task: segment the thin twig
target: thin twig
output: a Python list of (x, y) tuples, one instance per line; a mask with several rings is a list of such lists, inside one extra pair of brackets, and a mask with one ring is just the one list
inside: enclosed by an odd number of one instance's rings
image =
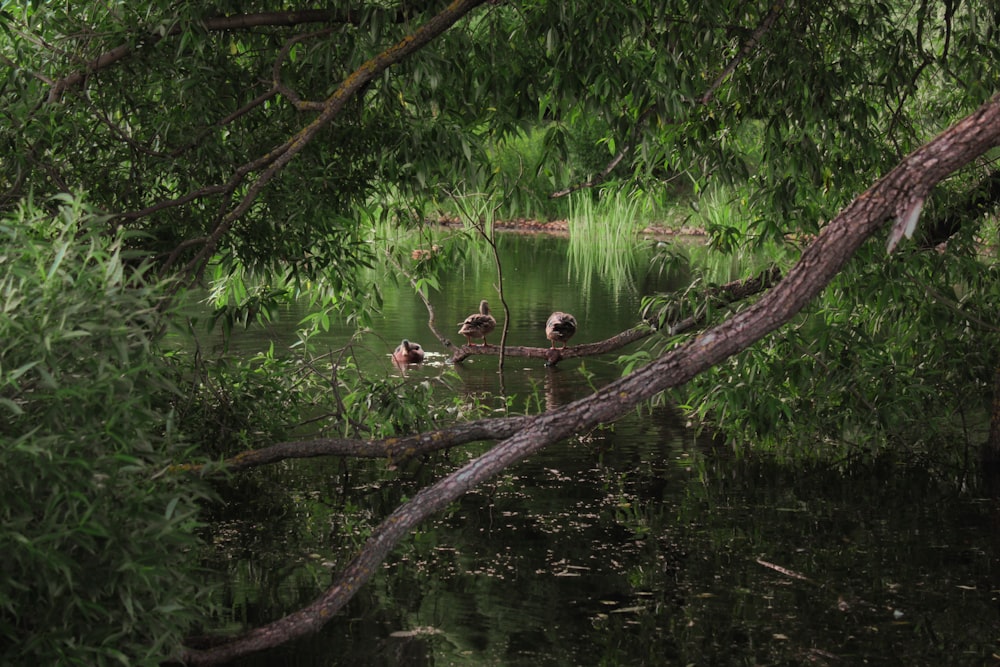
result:
[(729, 76), (735, 71), (738, 66), (753, 50), (759, 43), (764, 34), (769, 31), (784, 8), (785, 0), (777, 0), (772, 4), (771, 8), (758, 27), (737, 53), (699, 99), (700, 105), (707, 105), (712, 99), (716, 91)]
[(428, 312), (428, 327), (433, 334), (446, 349), (455, 350), (455, 346), (451, 341), (438, 331), (436, 325), (435, 310), (424, 291), (419, 288), (416, 280), (392, 255), (388, 249), (384, 252), (388, 260), (396, 269), (400, 273), (409, 281), (415, 292), (424, 304)]

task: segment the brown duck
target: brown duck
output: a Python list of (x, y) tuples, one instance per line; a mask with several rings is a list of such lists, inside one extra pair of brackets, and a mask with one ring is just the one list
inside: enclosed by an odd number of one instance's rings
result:
[(492, 332), (496, 326), (496, 320), (490, 313), (487, 300), (482, 300), (480, 304), (479, 312), (471, 315), (464, 320), (460, 325), (459, 334), (465, 336), (469, 345), (472, 345), (472, 338), (482, 338), (484, 346), (488, 344), (485, 337)]
[(551, 342), (551, 347), (554, 348), (557, 341), (562, 343), (561, 347), (565, 348), (568, 340), (576, 333), (577, 327), (577, 321), (573, 315), (560, 311), (556, 311), (551, 314), (547, 320), (545, 330), (546, 336)]
[(412, 342), (407, 339), (403, 339), (401, 343), (395, 350), (392, 355), (394, 360), (398, 363), (405, 363), (409, 364), (422, 363), (424, 359), (424, 352), (420, 344)]

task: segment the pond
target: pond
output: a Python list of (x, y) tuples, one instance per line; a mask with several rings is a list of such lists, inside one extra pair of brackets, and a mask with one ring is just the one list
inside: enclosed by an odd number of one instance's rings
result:
[[(643, 411), (558, 443), (463, 497), (401, 544), (350, 604), (317, 635), (235, 663), (267, 666), (400, 665), (980, 665), (1000, 662), (1000, 512), (995, 501), (964, 491), (914, 465), (797, 465), (734, 452), (687, 427), (680, 411), (669, 406)], [(416, 490), (489, 448), (484, 442), (388, 470), (381, 463), (314, 460), (288, 462), (247, 473), (235, 484), (211, 528), (217, 549), (209, 564), (226, 577), (223, 602), (233, 630), (272, 621), (315, 599), (371, 528)], [(634, 257), (607, 270), (576, 260), (570, 243), (557, 237), (502, 234), (498, 237), (511, 313), (509, 344), (545, 346), (543, 323), (552, 309), (571, 311), (581, 324), (573, 343), (598, 341), (635, 324), (641, 295), (683, 286), (649, 267), (650, 249), (636, 247)], [(497, 397), (497, 411), (533, 412), (566, 404), (619, 376), (614, 359), (570, 359), (551, 369), (538, 360), (509, 359), (501, 377), (494, 357), (473, 357), (457, 368), (461, 391)], [(430, 352), (427, 363), (409, 369), (402, 381), (418, 382), (448, 371), (447, 355), (427, 331), (425, 306), (409, 291), (387, 291), (385, 309), (375, 329), (383, 344), (370, 346), (369, 366), (398, 374), (387, 355), (403, 336), (420, 342)], [(494, 299), (496, 275), (487, 261), (471, 264), (431, 295), (440, 328), (457, 339), (457, 325), (483, 298)], [(293, 326), (302, 313), (292, 309), (268, 331), (249, 331), (233, 343), (241, 353), (294, 342)], [(331, 331), (331, 345), (349, 331)]]

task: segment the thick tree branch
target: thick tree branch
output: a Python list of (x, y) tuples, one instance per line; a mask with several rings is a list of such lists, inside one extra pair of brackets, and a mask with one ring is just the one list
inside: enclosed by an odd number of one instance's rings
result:
[[(269, 165), (250, 186), (238, 205), (222, 217), (209, 236), (206, 245), (185, 265), (184, 272), (192, 283), (196, 282), (220, 241), (230, 230), (233, 223), (246, 213), (265, 186), (328, 124), (339, 114), (348, 100), (368, 83), (387, 69), (424, 47), (485, 0), (454, 0), (449, 6), (399, 42), (361, 65), (356, 71), (349, 75), (324, 103), (323, 111), (310, 123), (288, 141), (274, 149), (256, 162)], [(241, 168), (231, 181), (234, 185), (242, 180), (242, 174), (254, 170)]]
[[(282, 442), (266, 447), (241, 453), (224, 461), (224, 469), (229, 472), (236, 472), (291, 459), (301, 459), (334, 456), (386, 459), (394, 465), (415, 457), (472, 442), (503, 439), (509, 437), (524, 427), (533, 418), (529, 416), (517, 416), (497, 419), (493, 418), (459, 424), (443, 429), (402, 437), (395, 437), (369, 441), (347, 438), (319, 438), (308, 440)], [(199, 471), (204, 466), (177, 465), (176, 470)]]
[[(446, 428), (408, 436), (387, 438), (368, 441), (351, 438), (322, 438), (282, 442), (266, 447), (241, 453), (222, 462), (227, 471), (234, 472), (286, 460), (334, 456), (361, 458), (384, 458), (394, 464), (415, 457), (472, 442), (507, 438), (526, 426), (533, 417), (519, 416), (496, 419), (487, 419), (458, 424)], [(658, 330), (655, 326), (644, 323), (603, 341), (564, 348), (506, 347), (508, 355), (545, 359), (550, 367), (562, 359), (608, 353), (649, 336)], [(753, 278), (735, 281), (717, 287), (710, 291), (709, 298), (723, 303), (732, 303), (763, 291), (781, 276), (776, 267)], [(455, 363), (473, 355), (499, 355), (500, 346), (466, 346), (455, 348)], [(704, 317), (691, 317), (668, 326), (672, 335), (702, 324)], [(177, 466), (178, 470), (198, 471), (203, 466)]]
[(272, 623), (256, 629), (226, 645), (202, 651), (190, 650), (183, 656), (190, 665), (214, 665), (316, 630), (328, 621), (372, 576), (393, 547), (409, 535), (415, 526), (479, 484), (547, 446), (581, 430), (618, 419), (643, 402), (669, 388), (676, 387), (740, 351), (787, 323), (837, 275), (860, 247), (914, 198), (923, 198), (940, 181), (1000, 143), (1000, 95), (916, 151), (856, 199), (824, 228), (781, 282), (750, 307), (626, 377), (616, 380), (592, 395), (533, 418), (527, 427), (477, 458), (424, 489), (384, 519), (355, 558), (318, 599), (306, 607)]

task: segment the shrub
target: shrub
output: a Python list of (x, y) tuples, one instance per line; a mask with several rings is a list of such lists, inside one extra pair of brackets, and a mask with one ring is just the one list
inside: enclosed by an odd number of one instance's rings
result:
[(112, 235), (76, 200), (67, 196), (58, 202), (59, 214), (50, 217), (28, 203), (0, 222), (0, 261), (5, 269), (0, 281), (0, 544), (5, 559), (0, 575), (0, 664), (57, 664), (62, 665), (157, 664), (174, 652), (191, 623), (208, 608), (208, 594), (196, 578), (198, 504), (207, 493), (196, 479), (174, 475), (167, 468), (184, 447), (170, 416), (157, 406), (168, 405), (173, 389), (156, 349), (160, 328), (157, 307), (161, 289), (140, 257), (129, 256), (123, 236)]

